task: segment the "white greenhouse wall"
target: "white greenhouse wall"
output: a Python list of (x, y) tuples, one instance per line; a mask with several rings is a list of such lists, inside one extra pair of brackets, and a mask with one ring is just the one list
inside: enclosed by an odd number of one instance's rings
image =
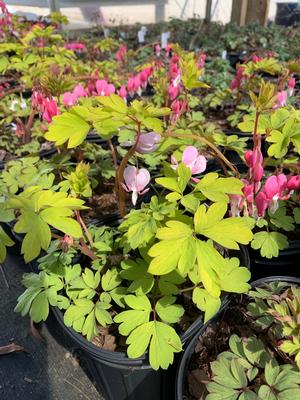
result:
[[(206, 0), (98, 0), (56, 0), (60, 4), (62, 13), (68, 16), (70, 22), (69, 29), (86, 28), (93, 25), (92, 21), (97, 14), (103, 24), (133, 24), (137, 22), (142, 23), (152, 23), (161, 20), (167, 20), (172, 17), (186, 19), (195, 16), (202, 18), (205, 16)], [(33, 13), (37, 15), (46, 15), (49, 13), (48, 0), (6, 0), (10, 10), (27, 13)], [(226, 23), (230, 21), (232, 4), (232, 0), (212, 0), (212, 20)], [(299, 0), (270, 0), (269, 19), (274, 21), (277, 7), (276, 2), (296, 2)]]

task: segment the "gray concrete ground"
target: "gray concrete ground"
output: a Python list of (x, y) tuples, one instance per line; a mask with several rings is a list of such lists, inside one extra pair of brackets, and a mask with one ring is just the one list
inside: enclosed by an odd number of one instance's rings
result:
[[(7, 400), (99, 400), (103, 399), (97, 391), (76, 359), (62, 344), (58, 344), (44, 323), (41, 327), (41, 333), (44, 337), (44, 341), (32, 335), (29, 318), (24, 318), (13, 311), (17, 298), (22, 291), (21, 279), (23, 273), (29, 268), (22, 262), (22, 258), (11, 253), (0, 270), (0, 346), (6, 345), (13, 342), (25, 348), (26, 352), (13, 353), (6, 355), (0, 355), (0, 400)], [(55, 335), (58, 332), (51, 332)]]

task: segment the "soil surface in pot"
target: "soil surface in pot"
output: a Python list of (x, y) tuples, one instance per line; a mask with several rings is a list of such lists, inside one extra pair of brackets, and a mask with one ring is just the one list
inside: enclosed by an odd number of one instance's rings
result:
[(277, 340), (270, 334), (268, 334), (269, 330), (260, 328), (250, 316), (247, 311), (247, 306), (249, 299), (246, 295), (239, 298), (237, 296), (232, 305), (224, 310), (219, 317), (208, 324), (206, 329), (199, 337), (195, 343), (194, 351), (189, 362), (186, 380), (184, 384), (184, 400), (205, 400), (207, 393), (204, 384), (208, 382), (212, 376), (212, 372), (210, 367), (210, 363), (217, 359), (218, 355), (223, 352), (229, 350), (229, 339), (231, 335), (235, 334), (241, 337), (247, 338), (251, 336), (255, 336), (262, 341), (271, 354), (275, 357), (279, 364), (294, 363), (287, 355), (279, 351), (276, 347)]
[(97, 189), (97, 192), (93, 193), (92, 197), (88, 199), (86, 205), (91, 208), (84, 213), (83, 212), (84, 219), (87, 223), (93, 220), (102, 218), (112, 214), (118, 211), (117, 197), (115, 190), (115, 185), (113, 180), (101, 183)]

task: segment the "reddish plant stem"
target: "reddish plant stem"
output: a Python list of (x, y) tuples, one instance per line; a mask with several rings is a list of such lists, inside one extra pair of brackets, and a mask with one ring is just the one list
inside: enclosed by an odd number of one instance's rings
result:
[(86, 255), (93, 260), (96, 260), (97, 258), (97, 257), (93, 251), (93, 250), (88, 247), (83, 238), (81, 238), (80, 241), (81, 249), (82, 253)]
[[(93, 251), (88, 247), (82, 238), (81, 237), (80, 242), (82, 244), (75, 243), (74, 242), (72, 246), (79, 250), (80, 252), (88, 257), (93, 260), (96, 260), (97, 258), (97, 257)], [(64, 238), (62, 236), (52, 233), (52, 237), (61, 241), (63, 241)]]
[(116, 177), (118, 188), (118, 203), (120, 215), (123, 217), (126, 215), (126, 193), (122, 183), (124, 183), (124, 172), (127, 164), (129, 160), (134, 154), (136, 150), (141, 133), (141, 124), (138, 120), (133, 120), (136, 122), (137, 126), (137, 133), (136, 140), (135, 144), (131, 147), (121, 162), (120, 166), (118, 168), (118, 172)]
[(32, 109), (32, 110), (29, 117), (27, 122), (25, 126), (24, 144), (26, 144), (30, 142), (31, 138), (31, 131), (34, 121), (34, 120), (36, 113), (35, 109)]
[(258, 128), (258, 124), (260, 113), (259, 111), (256, 111), (255, 122), (254, 126), (253, 137), (254, 145), (256, 146), (258, 143), (258, 136), (257, 132)]

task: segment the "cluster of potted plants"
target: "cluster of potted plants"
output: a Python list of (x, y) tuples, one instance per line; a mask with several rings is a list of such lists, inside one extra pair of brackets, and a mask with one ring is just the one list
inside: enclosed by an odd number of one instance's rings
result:
[[(274, 54), (264, 52), (252, 55), (230, 72), (230, 79), (215, 85), (207, 72), (205, 51), (188, 51), (176, 44), (149, 44), (142, 48), (131, 49), (124, 43), (108, 37), (99, 41), (67, 41), (59, 31), (59, 24), (66, 21), (56, 14), (49, 21), (33, 24), (11, 17), (2, 3), (5, 20), (2, 24), (1, 58), (2, 86), (1, 152), (3, 167), (0, 177), (0, 262), (5, 261), (7, 249), (18, 243), (29, 269), (24, 272), (24, 292), (19, 298), (15, 310), (37, 322), (46, 321), (51, 312), (61, 330), (85, 360), (98, 388), (106, 399), (174, 399), (174, 369), (183, 351), (184, 372), (178, 374), (182, 399), (187, 372), (187, 357), (191, 358), (196, 338), (209, 330), (211, 319), (238, 309), (242, 327), (251, 319), (251, 333), (238, 330), (228, 316), (226, 321), (231, 337), (225, 332), (220, 345), (206, 360), (206, 377), (199, 384), (207, 399), (220, 399), (224, 390), (231, 399), (284, 398), (288, 389), (290, 398), (299, 388), (299, 372), (293, 358), (296, 347), (298, 289), (288, 289), (281, 282), (249, 294), (251, 277), (291, 273), (297, 278), (297, 258), (299, 254), (300, 114), (297, 108), (297, 77), (300, 71), (299, 60), (282, 61)], [(287, 388), (281, 387), (272, 398), (272, 389), (277, 376), (291, 375)], [(288, 356), (279, 356), (271, 362), (271, 353), (279, 349), (277, 340), (285, 337), (287, 344), (279, 348)], [(268, 318), (268, 326), (255, 325), (260, 318)], [(230, 365), (232, 373), (223, 377), (222, 370)], [(281, 319), (289, 325), (279, 331)], [(242, 304), (235, 298), (232, 294), (242, 295)], [(263, 344), (260, 340), (261, 334), (267, 339)], [(184, 350), (193, 337), (189, 350)]]

